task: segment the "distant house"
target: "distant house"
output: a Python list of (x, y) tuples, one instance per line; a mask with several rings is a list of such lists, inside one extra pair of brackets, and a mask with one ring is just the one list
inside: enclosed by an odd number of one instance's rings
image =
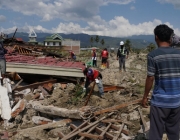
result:
[(29, 35), (29, 41), (27, 41), (31, 44), (38, 44), (38, 42), (36, 40), (37, 36), (34, 30), (32, 29), (31, 28)]
[(80, 54), (80, 41), (78, 40), (67, 39), (63, 39), (60, 35), (56, 33), (57, 34), (50, 35), (52, 36), (46, 37), (46, 39), (44, 41), (44, 46), (63, 46), (63, 50), (68, 51), (72, 50), (75, 54)]
[(63, 38), (58, 34), (54, 34), (49, 37), (45, 37), (47, 38), (44, 40), (44, 46), (61, 46)]

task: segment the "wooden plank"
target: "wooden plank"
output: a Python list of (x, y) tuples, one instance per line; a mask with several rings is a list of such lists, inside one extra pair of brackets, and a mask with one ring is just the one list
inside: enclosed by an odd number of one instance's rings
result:
[[(119, 130), (119, 127), (116, 126), (112, 124), (111, 127), (112, 128), (117, 131)], [(123, 129), (122, 132), (123, 133), (126, 135), (129, 135), (129, 131)]]
[(89, 94), (86, 100), (85, 105), (86, 106), (87, 105), (90, 98), (94, 89), (96, 82), (95, 84), (95, 80), (93, 84), (93, 85)]
[[(105, 134), (105, 138), (106, 137), (110, 139), (113, 139), (115, 137), (113, 135), (108, 132), (106, 132)], [(95, 131), (100, 134), (101, 133), (104, 131), (100, 128), (98, 126), (97, 128), (96, 126)]]
[(103, 139), (105, 134), (107, 131), (108, 131), (112, 124), (110, 122), (109, 124), (106, 128), (100, 135)]
[(139, 103), (141, 103), (142, 99), (143, 98), (141, 98), (127, 103), (125, 103), (118, 105), (106, 108), (98, 111), (94, 112), (94, 115), (98, 115), (108, 112), (112, 112), (112, 111), (120, 109), (128, 106), (131, 105)]
[(88, 120), (84, 122), (79, 126), (68, 134), (69, 135), (70, 135), (75, 132), (87, 125), (89, 121)]
[(49, 83), (56, 83), (57, 80), (55, 79), (50, 80), (42, 82), (38, 82), (33, 84), (25, 85), (27, 86), (17, 87), (16, 90), (19, 91), (29, 88), (36, 88), (41, 85)]
[(62, 140), (67, 140), (75, 136), (83, 131), (84, 131), (95, 125), (104, 119), (112, 115), (113, 114), (115, 113), (113, 112), (110, 113), (106, 116), (103, 117), (98, 120), (83, 128), (70, 135), (68, 135), (62, 138)]
[(12, 89), (13, 92), (19, 85), (23, 80), (22, 78)]
[(84, 133), (80, 132), (78, 135), (82, 136), (93, 139), (103, 139), (103, 137), (99, 135), (90, 134), (88, 133)]
[(123, 129), (124, 125), (124, 122), (121, 127), (118, 132), (119, 132), (117, 136), (112, 139), (114, 140), (118, 140), (119, 137)]
[(103, 123), (115, 123), (119, 122), (117, 123), (121, 122), (119, 123), (124, 123), (129, 126), (133, 126), (133, 124), (131, 122), (123, 121), (119, 119), (105, 119), (107, 120), (102, 120)]
[[(88, 133), (92, 132), (98, 125), (97, 123), (96, 125), (90, 128), (87, 132)], [(79, 140), (83, 140), (85, 137), (86, 136), (81, 136)]]

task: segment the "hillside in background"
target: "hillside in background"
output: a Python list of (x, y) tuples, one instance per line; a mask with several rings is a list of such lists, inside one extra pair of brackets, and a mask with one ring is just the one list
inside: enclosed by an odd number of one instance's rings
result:
[[(100, 47), (114, 48), (119, 47), (119, 42), (122, 41), (126, 41), (128, 39), (130, 40), (133, 48), (143, 48), (147, 47), (150, 43), (155, 43), (154, 40), (154, 36), (152, 35), (146, 35), (134, 36), (123, 38), (113, 37), (103, 36), (99, 36), (99, 40), (104, 39), (105, 43), (103, 47), (100, 42), (98, 43), (95, 42), (93, 43), (90, 42), (90, 38), (93, 37), (95, 38), (96, 35), (80, 34), (66, 34), (58, 33), (65, 39), (67, 39), (80, 40), (82, 48), (89, 47), (93, 46)], [(51, 36), (53, 34), (47, 33), (37, 33), (37, 41), (39, 42), (43, 42), (47, 36)], [(28, 38), (28, 33), (18, 32), (15, 35), (16, 38), (22, 38), (26, 43), (29, 39)], [(10, 37), (14, 36), (13, 35), (13, 33), (7, 35)]]

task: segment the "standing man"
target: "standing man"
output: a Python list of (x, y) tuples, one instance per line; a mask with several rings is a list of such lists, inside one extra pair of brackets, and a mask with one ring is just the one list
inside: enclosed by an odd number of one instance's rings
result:
[(119, 60), (119, 69), (121, 73), (122, 69), (122, 65), (124, 70), (126, 73), (125, 60), (127, 57), (128, 59), (129, 51), (125, 48), (124, 43), (122, 40), (120, 43), (120, 48), (118, 49), (117, 56), (117, 60)]
[(108, 61), (107, 61), (109, 53), (108, 52), (106, 47), (101, 53), (102, 65), (105, 66), (109, 67)]
[(1, 81), (2, 84), (2, 80), (5, 76), (6, 70), (6, 62), (5, 55), (7, 52), (8, 51), (4, 48), (3, 43), (3, 38), (4, 37), (0, 36), (0, 68), (1, 76), (3, 77), (0, 77)]
[(155, 80), (154, 89), (152, 94), (150, 110), (150, 125), (149, 140), (161, 140), (163, 135), (164, 131), (166, 132), (169, 140), (179, 140), (180, 112), (180, 50), (171, 47), (171, 38), (174, 32), (171, 28), (164, 24), (159, 24), (154, 30), (154, 34), (156, 43), (158, 48), (149, 53), (147, 57), (147, 75), (145, 87), (145, 91), (142, 102), (142, 107), (147, 107), (147, 98), (153, 84), (154, 79)]
[(90, 68), (86, 68), (83, 72), (86, 77), (86, 79), (84, 89), (85, 91), (90, 84), (91, 83), (94, 81), (95, 81), (97, 85), (99, 90), (100, 95), (101, 99), (104, 94), (104, 90), (102, 82), (102, 74), (97, 70)]
[(95, 49), (93, 49), (92, 55), (93, 67), (97, 67), (97, 54)]

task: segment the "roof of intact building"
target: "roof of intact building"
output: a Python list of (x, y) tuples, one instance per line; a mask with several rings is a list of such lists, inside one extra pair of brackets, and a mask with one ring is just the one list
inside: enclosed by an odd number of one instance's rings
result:
[(32, 56), (18, 55), (6, 55), (7, 67), (7, 72), (14, 72), (31, 74), (35, 74), (50, 75), (62, 76), (79, 77), (84, 77), (83, 71), (85, 68), (85, 64), (81, 62), (62, 61), (59, 59), (58, 59), (51, 57), (46, 57), (40, 58)]
[(48, 42), (53, 41), (53, 42), (57, 41), (55, 42), (60, 42), (64, 39), (58, 34), (54, 34), (48, 37), (45, 37), (47, 38), (43, 41)]

